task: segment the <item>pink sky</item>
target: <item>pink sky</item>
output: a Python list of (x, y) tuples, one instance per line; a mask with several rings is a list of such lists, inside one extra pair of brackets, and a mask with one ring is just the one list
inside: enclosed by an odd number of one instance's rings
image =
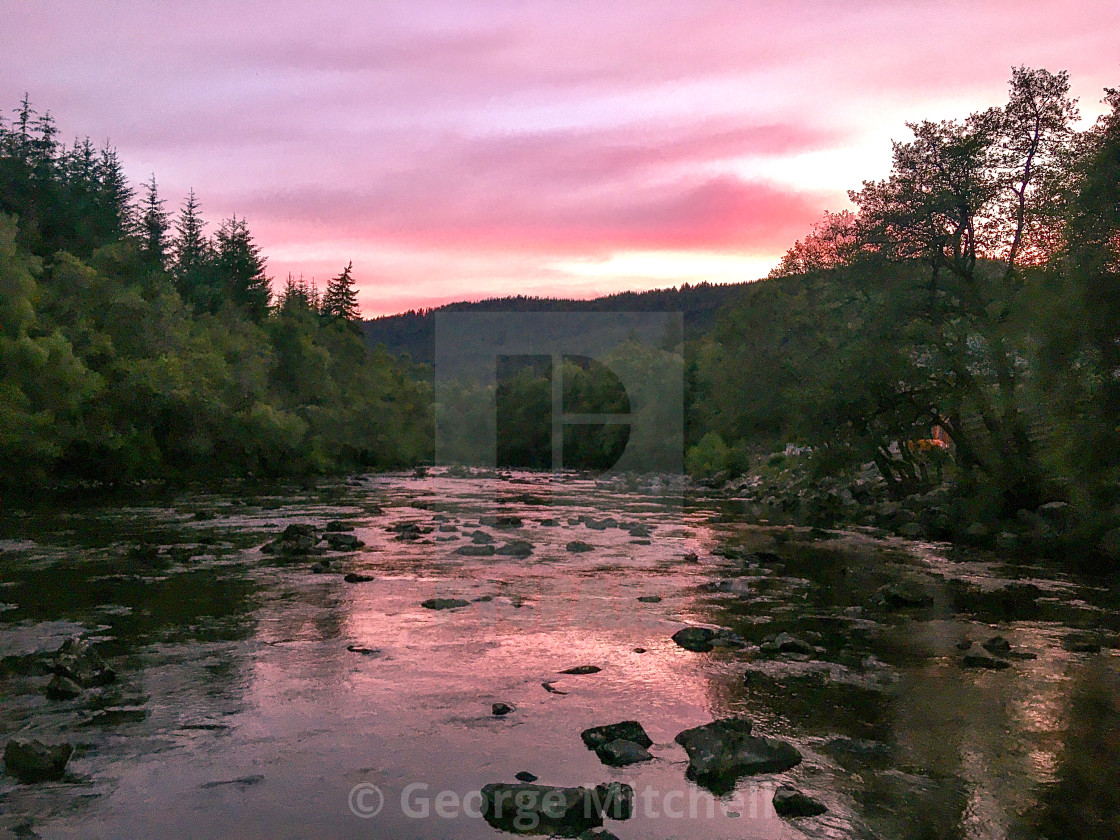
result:
[(1102, 88), (1120, 86), (1120, 4), (1112, 0), (1057, 2), (777, 2), (681, 0), (677, 2), (351, 2), (326, 3), (11, 3), (0, 4), (0, 106), (13, 108), (26, 90), (39, 110), (51, 110), (66, 140), (77, 134), (112, 140), (137, 184), (154, 172), (171, 210), (193, 185), (212, 229), (231, 213), (246, 217), (278, 283), (290, 272), (323, 282), (351, 260), (368, 317), (455, 300), (511, 294), (581, 296), (699, 282), (749, 281), (763, 275), (824, 210), (846, 207), (846, 190), (887, 174), (891, 139), (906, 139), (905, 120), (951, 118), (1004, 101), (1012, 64), (1069, 70), (1085, 116), (1100, 114)]

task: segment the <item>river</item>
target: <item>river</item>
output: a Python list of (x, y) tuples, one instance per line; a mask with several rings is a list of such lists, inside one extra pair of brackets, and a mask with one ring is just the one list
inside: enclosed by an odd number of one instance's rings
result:
[[(636, 795), (632, 817), (605, 825), (620, 838), (1012, 838), (1037, 836), (1065, 824), (1068, 837), (1089, 837), (1112, 818), (1120, 783), (1119, 589), (1109, 580), (1076, 578), (1049, 562), (898, 539), (869, 529), (831, 532), (799, 527), (730, 500), (683, 497), (670, 486), (528, 473), (455, 477), (437, 469), (432, 475), (387, 474), (294, 487), (4, 513), (0, 528), (0, 650), (3, 683), (0, 734), (75, 745), (65, 779), (31, 785), (0, 777), (0, 836), (55, 838), (496, 838), (504, 835), (477, 815), (479, 788), (527, 771), (549, 785), (630, 784)], [(803, 760), (787, 772), (741, 777), (731, 790), (710, 791), (685, 778), (689, 759), (673, 737), (683, 730), (729, 716), (747, 716), (757, 732), (793, 743)], [(54, 652), (71, 636), (84, 636), (118, 675), (113, 683), (62, 701), (44, 696)], [(653, 760), (611, 769), (582, 744), (582, 729), (629, 719), (640, 721), (652, 740)], [(292, 523), (323, 527), (332, 521), (364, 546), (295, 557), (261, 551)], [(777, 784), (789, 783), (828, 806), (827, 814), (795, 819), (777, 817), (769, 801)], [(998, 634), (1011, 644), (1000, 669), (963, 667), (962, 638), (979, 645)], [(673, 642), (674, 632), (693, 625), (725, 629), (732, 644), (697, 653)], [(522, 556), (457, 554), (461, 546), (511, 545)], [(1091, 631), (1102, 651), (1067, 650), (1074, 631)], [(777, 651), (774, 636), (786, 632), (796, 641)], [(495, 702), (514, 709), (495, 716)]]

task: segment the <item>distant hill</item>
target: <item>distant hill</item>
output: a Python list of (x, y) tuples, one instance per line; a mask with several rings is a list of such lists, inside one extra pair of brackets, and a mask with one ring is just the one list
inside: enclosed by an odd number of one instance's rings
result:
[(413, 311), (362, 321), (362, 330), (367, 342), (372, 348), (382, 344), (392, 354), (409, 354), (415, 361), (430, 364), (434, 357), (434, 312), (682, 312), (684, 317), (685, 339), (691, 340), (704, 334), (714, 326), (717, 312), (723, 306), (738, 299), (750, 283), (724, 284), (701, 283), (695, 285), (685, 284), (680, 287), (639, 292), (624, 292), (589, 300), (579, 300), (520, 296), (492, 299), (476, 302), (459, 302), (428, 310)]

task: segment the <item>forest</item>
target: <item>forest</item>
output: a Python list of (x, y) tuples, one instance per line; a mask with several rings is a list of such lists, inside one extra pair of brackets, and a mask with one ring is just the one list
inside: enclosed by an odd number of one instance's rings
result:
[[(1060, 508), (1069, 543), (1120, 556), (1120, 122), (1120, 91), (1105, 91), (1108, 114), (1080, 131), (1066, 73), (1014, 69), (1007, 103), (952, 121), (910, 123), (912, 139), (894, 143), (891, 175), (850, 192), (853, 210), (827, 214), (766, 279), (717, 292), (708, 287), (591, 302), (590, 309), (666, 308), (697, 312), (681, 336), (667, 337), (660, 351), (682, 354), (686, 373), (686, 466), (696, 478), (718, 483), (735, 475), (796, 473), (810, 481), (853, 482), (870, 471), (890, 499), (920, 499), (934, 490), (951, 497), (954, 520), (994, 524)], [(292, 277), (275, 293), (245, 219), (231, 216), (209, 236), (193, 192), (176, 215), (166, 211), (153, 178), (136, 193), (112, 148), (60, 143), (52, 119), (23, 102), (0, 128), (0, 460), (6, 492), (63, 482), (93, 483), (283, 475), (400, 467), (432, 459), (432, 371), (425, 365), (430, 313), (363, 323), (356, 306), (352, 265), (340, 271), (323, 292)], [(500, 459), (507, 465), (547, 466), (549, 371), (513, 370), (498, 385)], [(578, 444), (582, 466), (603, 467), (620, 441), (613, 430)], [(565, 370), (579, 392), (619, 400), (597, 368), (573, 366)], [(564, 309), (565, 302), (517, 299), (514, 310)], [(384, 336), (397, 336), (413, 355), (391, 353)]]

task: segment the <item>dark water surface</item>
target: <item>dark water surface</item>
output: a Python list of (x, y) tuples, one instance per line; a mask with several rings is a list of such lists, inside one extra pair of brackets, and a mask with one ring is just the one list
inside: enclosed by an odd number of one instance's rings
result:
[[(0, 838), (496, 838), (504, 835), (473, 814), (479, 788), (525, 770), (556, 786), (626, 781), (638, 794), (632, 819), (606, 823), (619, 838), (984, 838), (1113, 836), (1120, 779), (1120, 698), (1117, 589), (1110, 582), (1071, 579), (1044, 562), (972, 553), (858, 532), (824, 533), (775, 524), (707, 502), (571, 478), (516, 473), (502, 478), (380, 476), (269, 497), (189, 496), (168, 505), (8, 514), (0, 525), (0, 734), (76, 745), (65, 780), (26, 786), (0, 776)], [(749, 716), (758, 732), (793, 742), (805, 760), (789, 772), (745, 778), (719, 797), (685, 779), (687, 756), (672, 740), (679, 731), (730, 715)], [(74, 634), (88, 637), (119, 675), (115, 684), (64, 702), (44, 698), (51, 653)], [(290, 523), (324, 524), (343, 519), (366, 545), (360, 550), (294, 558), (269, 556), (259, 548)], [(654, 761), (611, 770), (583, 746), (580, 730), (625, 719), (639, 719), (653, 740)], [(1002, 670), (962, 668), (956, 644), (965, 635), (979, 643), (999, 633), (1022, 655)], [(829, 806), (821, 817), (784, 820), (768, 804), (778, 783), (791, 783)], [(730, 627), (746, 646), (691, 653), (669, 638), (682, 626)], [(454, 554), (477, 530), (534, 546), (528, 558)], [(930, 596), (932, 604), (908, 607), (881, 598), (882, 586), (901, 582)], [(1100, 653), (1068, 652), (1062, 641), (1076, 629), (1092, 629), (1105, 644)], [(768, 653), (765, 641), (785, 630), (810, 646), (811, 652)], [(429, 598), (463, 598), (469, 605), (444, 611), (420, 607)], [(478, 524), (496, 514), (521, 517), (520, 529)], [(411, 522), (431, 531), (403, 541), (392, 527)], [(626, 527), (591, 528), (579, 517), (614, 518)], [(580, 664), (602, 668), (592, 675), (560, 674)], [(517, 707), (503, 718), (490, 713), (499, 700)], [(576, 539), (594, 547), (578, 554), (565, 549)], [(629, 534), (632, 525), (649, 526), (649, 538)], [(374, 578), (347, 584), (345, 572)]]

